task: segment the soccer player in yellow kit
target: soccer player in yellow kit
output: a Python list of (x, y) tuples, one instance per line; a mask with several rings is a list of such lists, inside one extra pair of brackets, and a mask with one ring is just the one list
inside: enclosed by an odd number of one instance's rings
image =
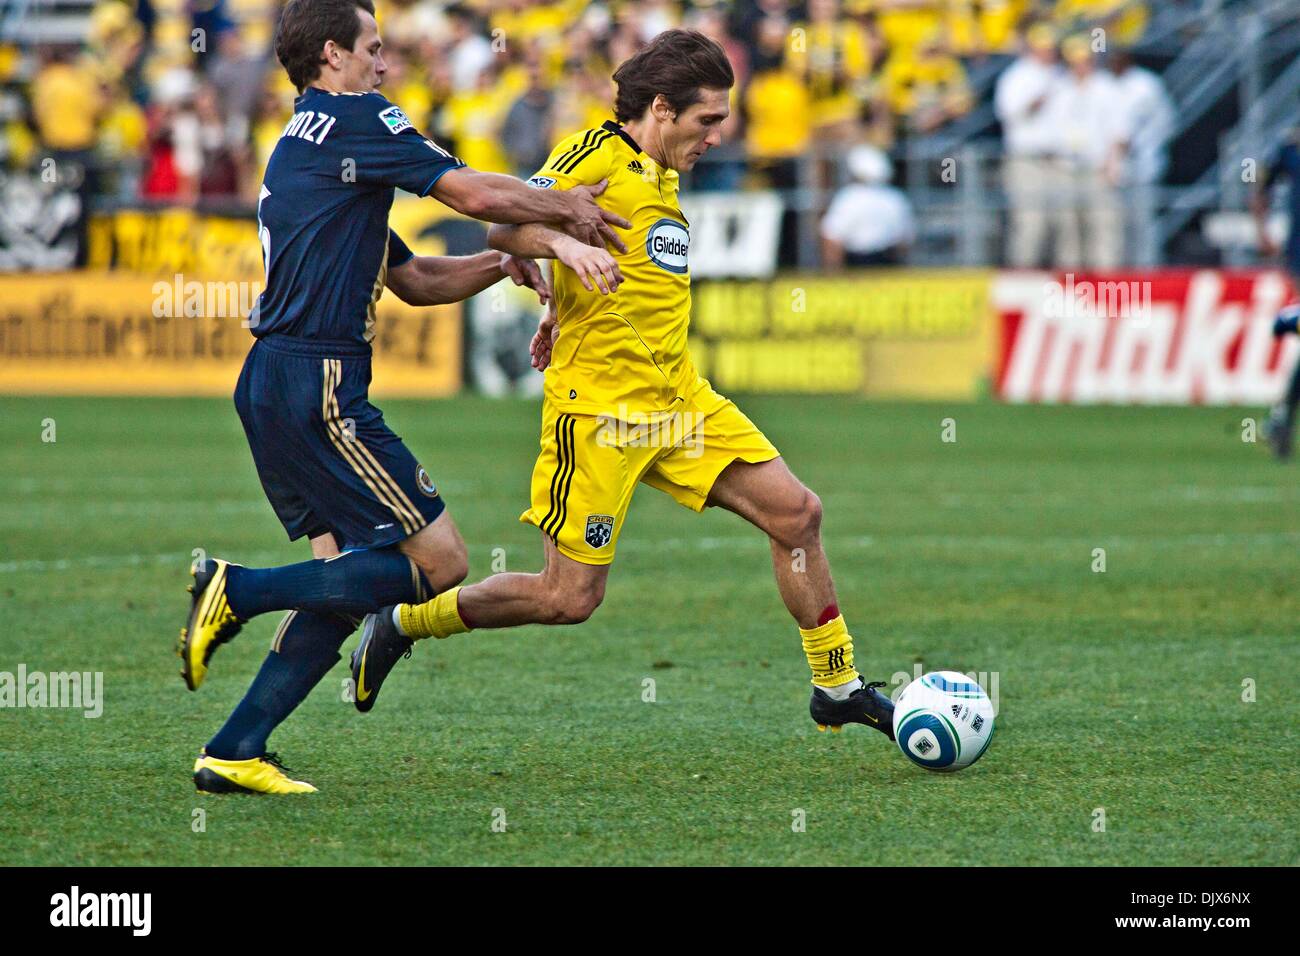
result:
[[(531, 623), (564, 624), (584, 622), (600, 604), (622, 524), (637, 484), (650, 484), (695, 511), (718, 505), (746, 519), (769, 535), (778, 590), (798, 626), (813, 678), (810, 712), (821, 730), (856, 721), (893, 737), (891, 701), (859, 676), (820, 537), (821, 503), (795, 476), (762, 431), (697, 373), (686, 344), (690, 310), (689, 226), (678, 205), (678, 177), (720, 141), (733, 74), (722, 48), (696, 31), (664, 31), (617, 70), (616, 122), (569, 136), (529, 183), (544, 190), (607, 183), (601, 204), (631, 221), (626, 250), (613, 254), (586, 246), (586, 257), (574, 254), (575, 241), (541, 224), (491, 228), (490, 245), (517, 256), (554, 258), (555, 319), (544, 317), (532, 345), (534, 366), (546, 369), (540, 451), (532, 476), (531, 506), (520, 518), (542, 530), (545, 566), (538, 574), (504, 573), (446, 591), (423, 605), (400, 604), (367, 617), (352, 663), (356, 706), (369, 711), (384, 677), (417, 639)], [(804, 560), (801, 572), (792, 557), (801, 550)]]

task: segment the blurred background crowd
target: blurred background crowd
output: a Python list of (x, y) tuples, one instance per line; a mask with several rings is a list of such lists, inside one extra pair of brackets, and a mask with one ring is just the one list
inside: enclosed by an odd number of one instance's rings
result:
[[(1202, 69), (1171, 92), (1162, 75), (1215, 24), (1230, 39), (1232, 2), (1108, 0), (495, 0), (377, 0), (389, 71), (383, 91), (429, 133), (475, 168), (527, 176), (539, 166), (558, 137), (611, 116), (613, 68), (659, 31), (679, 24), (699, 29), (724, 45), (738, 77), (726, 139), (684, 184), (699, 191), (779, 190), (788, 207), (780, 244), (782, 263), (825, 267), (894, 262), (1080, 266), (1147, 265), (1204, 254), (1194, 242), (1174, 242), (1189, 219), (1161, 230), (1159, 216), (1184, 201), (1176, 187), (1192, 186), (1216, 155), (1171, 170), (1170, 150), (1180, 137), (1214, 140), (1241, 118), (1236, 87), (1200, 109)], [(65, 160), (85, 171), (77, 195), (88, 204), (156, 203), (246, 207), (253, 203), (266, 160), (291, 113), (295, 93), (271, 52), (278, 0), (5, 0), (0, 39), (0, 158), (7, 170), (38, 169), (42, 159)], [(965, 223), (975, 205), (996, 212)], [(1266, 85), (1273, 67), (1267, 57), (1258, 67)]]

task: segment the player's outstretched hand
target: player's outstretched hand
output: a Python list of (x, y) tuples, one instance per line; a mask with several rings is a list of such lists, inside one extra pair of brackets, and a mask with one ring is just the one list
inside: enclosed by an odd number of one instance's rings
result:
[(573, 270), (588, 292), (599, 290), (603, 295), (615, 292), (624, 279), (616, 259), (605, 248), (592, 246), (574, 239), (557, 242), (555, 251), (557, 259)]
[(627, 229), (631, 225), (629, 221), (601, 207), (595, 202), (595, 198), (604, 192), (608, 184), (607, 178), (591, 186), (576, 186), (563, 194), (571, 198), (573, 211), (564, 231), (583, 243), (603, 249), (607, 244), (620, 252), (627, 252), (626, 246), (612, 227)]
[(549, 301), (546, 311), (539, 321), (538, 327), (530, 343), (530, 355), (532, 367), (542, 372), (549, 366), (554, 344), (558, 336), (558, 326), (554, 298)]
[(546, 305), (551, 298), (551, 291), (542, 272), (534, 260), (506, 254), (501, 257), (501, 270), (518, 286), (526, 286), (536, 293), (541, 304)]

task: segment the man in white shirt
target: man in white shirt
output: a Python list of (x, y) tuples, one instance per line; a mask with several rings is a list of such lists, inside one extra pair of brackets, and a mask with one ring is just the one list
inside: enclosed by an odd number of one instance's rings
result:
[(1062, 80), (1062, 72), (1056, 58), (1056, 37), (1051, 27), (1040, 23), (1029, 28), (1023, 39), (1024, 52), (998, 79), (995, 90), (994, 107), (1004, 131), (1003, 182), (1010, 213), (1007, 259), (1012, 267), (1031, 268), (1039, 266), (1049, 225), (1049, 206), (1055, 191), (1054, 186), (1057, 173), (1054, 163), (1056, 148), (1051, 128), (1045, 121), (1045, 108), (1051, 92)]
[(1149, 267), (1158, 265), (1159, 253), (1155, 227), (1158, 187), (1167, 167), (1169, 141), (1174, 133), (1175, 109), (1158, 75), (1135, 64), (1128, 50), (1117, 50), (1109, 56), (1109, 65), (1119, 92), (1119, 102), (1130, 135), (1124, 146), (1124, 158), (1121, 177), (1128, 217), (1126, 265)]
[(448, 56), (453, 89), (459, 92), (472, 90), (477, 86), (480, 74), (492, 64), (494, 57), (491, 42), (479, 33), (474, 12), (468, 7), (460, 3), (452, 3), (444, 12), (449, 32), (450, 52)]
[(859, 145), (848, 153), (847, 164), (854, 181), (837, 191), (821, 224), (823, 265), (830, 270), (844, 266), (887, 265), (900, 263), (915, 235), (915, 224), (911, 205), (901, 191), (889, 185), (892, 175), (892, 166), (887, 156), (875, 147)]
[(1064, 202), (1055, 207), (1054, 224), (1056, 234), (1055, 267), (1064, 269), (1087, 268), (1105, 270), (1119, 267), (1123, 253), (1123, 205), (1119, 190), (1125, 144), (1129, 139), (1128, 117), (1120, 106), (1121, 94), (1111, 74), (1098, 69), (1088, 38), (1082, 34), (1067, 38), (1062, 45), (1062, 56), (1069, 68), (1064, 80), (1052, 92), (1043, 109), (1059, 153), (1057, 165), (1064, 183)]

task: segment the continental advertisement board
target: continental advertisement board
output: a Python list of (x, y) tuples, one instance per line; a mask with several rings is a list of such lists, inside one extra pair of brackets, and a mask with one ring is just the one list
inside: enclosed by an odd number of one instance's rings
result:
[[(264, 278), (255, 218), (213, 215), (180, 208), (120, 210), (93, 216), (88, 229), (88, 269), (79, 271), (0, 275), (0, 393), (171, 395), (230, 395), (252, 340), (249, 318)], [(378, 396), (438, 397), (456, 393), (462, 386), (463, 330), (461, 305), (411, 308), (386, 291), (377, 305), (373, 391)], [(439, 203), (395, 208), (409, 225), (411, 247), (425, 254), (442, 254), (447, 246)]]
[[(230, 395), (252, 340), (248, 317), (261, 282), (239, 281), (201, 281), (182, 275), (157, 279), (125, 273), (87, 272), (0, 276), (0, 394)], [(379, 303), (375, 337), (374, 392), (379, 395), (419, 397), (451, 395), (460, 389), (462, 360), (460, 307), (412, 308), (386, 293)]]

